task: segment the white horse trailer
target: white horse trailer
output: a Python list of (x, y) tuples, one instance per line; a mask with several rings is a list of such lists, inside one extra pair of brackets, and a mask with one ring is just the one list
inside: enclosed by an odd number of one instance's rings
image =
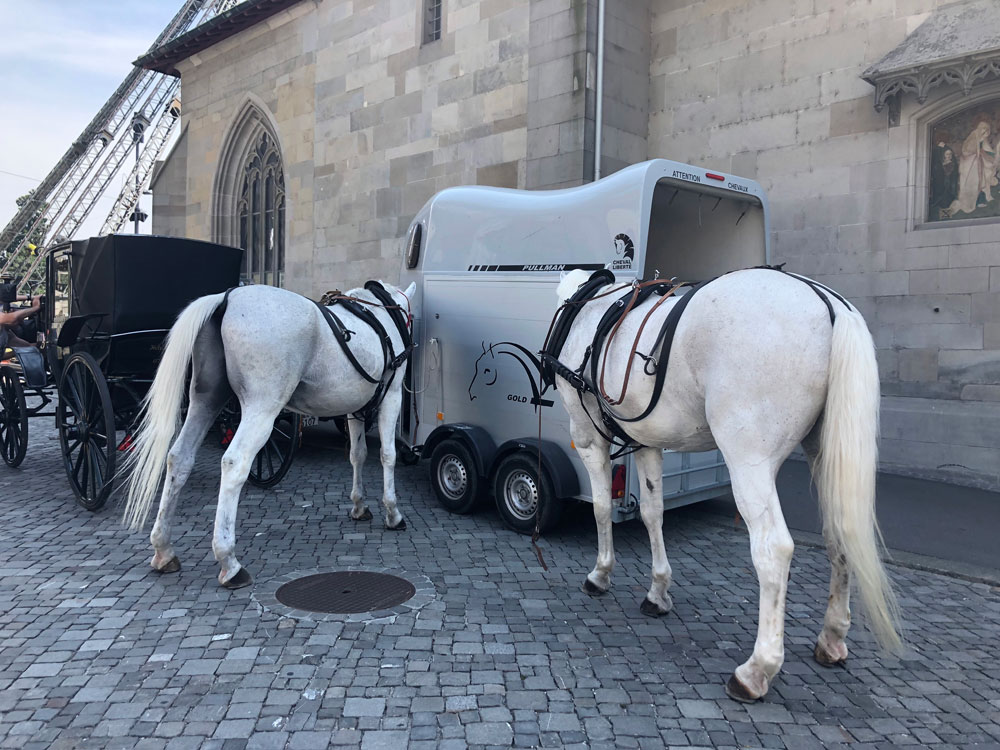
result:
[[(400, 284), (415, 282), (414, 356), (400, 425), (402, 439), (430, 461), (434, 491), (444, 506), (457, 513), (471, 512), (481, 497), (492, 493), (505, 523), (524, 533), (533, 529), (541, 495), (542, 529), (554, 525), (563, 499), (590, 500), (587, 474), (571, 442), (568, 417), (555, 392), (542, 393), (537, 357), (558, 304), (555, 290), (563, 270), (611, 268), (619, 282), (660, 277), (694, 282), (770, 261), (768, 205), (761, 186), (751, 180), (657, 158), (622, 170), (589, 185), (565, 190), (528, 191), (483, 187), (461, 187), (442, 190), (423, 207), (410, 226)], [(730, 481), (720, 452), (663, 454), (664, 506), (668, 509), (727, 493)], [(614, 521), (634, 518), (638, 511), (637, 472), (626, 454), (613, 466)], [(542, 476), (538, 477), (539, 447)]]

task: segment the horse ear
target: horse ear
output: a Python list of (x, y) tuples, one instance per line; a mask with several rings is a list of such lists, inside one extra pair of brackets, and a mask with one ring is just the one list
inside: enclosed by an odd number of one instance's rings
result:
[(404, 293), (407, 298), (411, 298), (416, 290), (416, 286), (415, 282), (411, 282), (404, 292)]
[(567, 277), (570, 272), (565, 270), (561, 270), (560, 273), (560, 281), (562, 281)]

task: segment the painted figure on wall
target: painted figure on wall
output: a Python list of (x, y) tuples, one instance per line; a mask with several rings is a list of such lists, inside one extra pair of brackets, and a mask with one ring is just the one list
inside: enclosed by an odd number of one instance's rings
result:
[(990, 142), (990, 124), (981, 120), (966, 139), (963, 145), (959, 165), (959, 197), (950, 205), (950, 211), (953, 216), (958, 212), (971, 213), (978, 207), (987, 205), (994, 200), (990, 189), (998, 183), (995, 147)]
[(995, 101), (985, 105), (979, 105), (951, 116), (932, 127), (933, 146), (930, 151), (928, 221), (1000, 217), (1000, 156), (998, 152), (1000, 125), (1000, 102)]
[(930, 206), (933, 214), (949, 208), (958, 195), (959, 170), (957, 161), (953, 150), (942, 141), (935, 145), (933, 151), (931, 169), (931, 185)]

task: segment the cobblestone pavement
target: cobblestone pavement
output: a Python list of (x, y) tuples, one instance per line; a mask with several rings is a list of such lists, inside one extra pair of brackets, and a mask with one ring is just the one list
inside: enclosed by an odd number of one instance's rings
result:
[[(210, 543), (220, 450), (206, 444), (179, 508), (175, 545), (184, 567), (178, 575), (161, 576), (149, 571), (148, 537), (122, 530), (115, 507), (93, 515), (74, 505), (52, 439), (38, 419), (23, 470), (0, 470), (0, 746), (32, 748), (362, 748), (563, 747), (567, 748), (754, 747), (777, 748), (1000, 747), (1000, 591), (985, 585), (893, 566), (909, 631), (910, 652), (904, 659), (882, 659), (863, 629), (853, 631), (848, 668), (823, 670), (811, 658), (825, 603), (828, 565), (820, 549), (800, 547), (792, 564), (784, 671), (764, 701), (748, 707), (725, 698), (723, 684), (754, 643), (757, 593), (745, 532), (681, 511), (667, 515), (667, 542), (675, 575), (673, 613), (659, 621), (639, 615), (649, 566), (648, 539), (638, 521), (616, 527), (615, 588), (600, 600), (579, 591), (597, 549), (586, 507), (543, 543), (549, 571), (541, 570), (526, 539), (504, 529), (492, 509), (467, 517), (451, 516), (436, 506), (423, 466), (397, 468), (400, 505), (410, 527), (403, 533), (384, 531), (380, 522), (348, 521), (350, 469), (342, 450), (307, 446), (284, 482), (273, 492), (248, 488), (240, 508), (237, 551), (258, 585), (232, 593), (218, 588)], [(395, 569), (431, 580), (434, 592), (421, 610), (375, 621), (323, 622), (281, 617), (259, 606), (253, 591), (290, 571), (313, 569)], [(366, 471), (371, 492), (382, 489), (375, 445)]]

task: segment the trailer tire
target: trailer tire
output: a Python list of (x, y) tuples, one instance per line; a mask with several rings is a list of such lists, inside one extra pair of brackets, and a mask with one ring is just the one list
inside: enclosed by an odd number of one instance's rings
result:
[(452, 513), (465, 515), (472, 512), (480, 502), (479, 476), (474, 458), (468, 448), (461, 441), (448, 439), (443, 441), (436, 446), (431, 456), (430, 465), (430, 479), (436, 496), (443, 507)]
[(539, 474), (538, 456), (525, 451), (518, 451), (503, 458), (495, 471), (493, 487), (497, 508), (501, 517), (510, 528), (522, 534), (531, 535), (536, 528), (536, 513), (541, 509), (538, 526), (542, 534), (556, 527), (561, 515), (563, 502), (554, 494), (552, 482), (544, 466)]

